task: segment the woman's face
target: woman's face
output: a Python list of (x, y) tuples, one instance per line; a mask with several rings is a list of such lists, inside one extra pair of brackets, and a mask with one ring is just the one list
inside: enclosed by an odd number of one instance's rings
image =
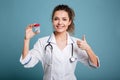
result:
[(61, 32), (65, 32), (68, 28), (68, 26), (71, 24), (71, 20), (70, 22), (68, 14), (67, 12), (63, 10), (58, 10), (60, 11), (56, 11), (53, 17), (53, 18), (52, 22), (53, 20), (53, 26), (55, 31), (61, 33)]

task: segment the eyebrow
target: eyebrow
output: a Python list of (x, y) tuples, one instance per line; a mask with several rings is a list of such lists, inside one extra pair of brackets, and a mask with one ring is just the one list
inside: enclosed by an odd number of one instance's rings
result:
[[(60, 18), (56, 16), (55, 16), (54, 18)], [(68, 17), (61, 17), (64, 18), (70, 18)]]

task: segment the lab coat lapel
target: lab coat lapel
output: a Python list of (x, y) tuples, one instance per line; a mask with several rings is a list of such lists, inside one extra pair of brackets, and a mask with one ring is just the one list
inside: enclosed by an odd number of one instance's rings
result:
[(56, 42), (54, 33), (52, 33), (49, 38), (47, 42), (54, 43), (52, 44), (56, 44)]

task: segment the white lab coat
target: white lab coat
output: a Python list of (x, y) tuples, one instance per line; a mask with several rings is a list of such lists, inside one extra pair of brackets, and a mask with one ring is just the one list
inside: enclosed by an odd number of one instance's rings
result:
[[(86, 51), (82, 50), (77, 46), (76, 42), (78, 39), (74, 37), (71, 37), (68, 33), (68, 37), (67, 40), (68, 38), (67, 46), (61, 51), (56, 44), (56, 42), (55, 37), (53, 32), (51, 36), (44, 37), (39, 39), (38, 40), (34, 46), (34, 48), (30, 50), (27, 56), (26, 56), (23, 60), (21, 55), (20, 61), (26, 68), (33, 67), (40, 61), (42, 64), (44, 71), (44, 75), (43, 80), (76, 80), (75, 74), (74, 73), (77, 61), (79, 61), (84, 64), (90, 67), (98, 68), (91, 63), (87, 54)], [(72, 52), (71, 50), (72, 48), (71, 43), (73, 43), (73, 55), (76, 59), (75, 61), (71, 63), (70, 60)], [(49, 46), (48, 45), (46, 50), (45, 52), (45, 47), (48, 43), (49, 42), (50, 42), (53, 48), (52, 53), (51, 52), (51, 47)], [(99, 60), (98, 58), (98, 62), (99, 64)]]

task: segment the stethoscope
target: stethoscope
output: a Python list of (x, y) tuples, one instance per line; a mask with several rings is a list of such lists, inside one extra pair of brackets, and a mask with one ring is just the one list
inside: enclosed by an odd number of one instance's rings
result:
[[(69, 59), (71, 63), (75, 62), (77, 58), (74, 57), (73, 52), (73, 43), (71, 43), (71, 49), (72, 47), (71, 53), (71, 57)], [(51, 54), (52, 56), (53, 47), (49, 41), (51, 36), (50, 36), (47, 42), (49, 43), (45, 46), (45, 54), (48, 46), (49, 48), (50, 46)], [(52, 62), (51, 61), (51, 63), (52, 63)]]

